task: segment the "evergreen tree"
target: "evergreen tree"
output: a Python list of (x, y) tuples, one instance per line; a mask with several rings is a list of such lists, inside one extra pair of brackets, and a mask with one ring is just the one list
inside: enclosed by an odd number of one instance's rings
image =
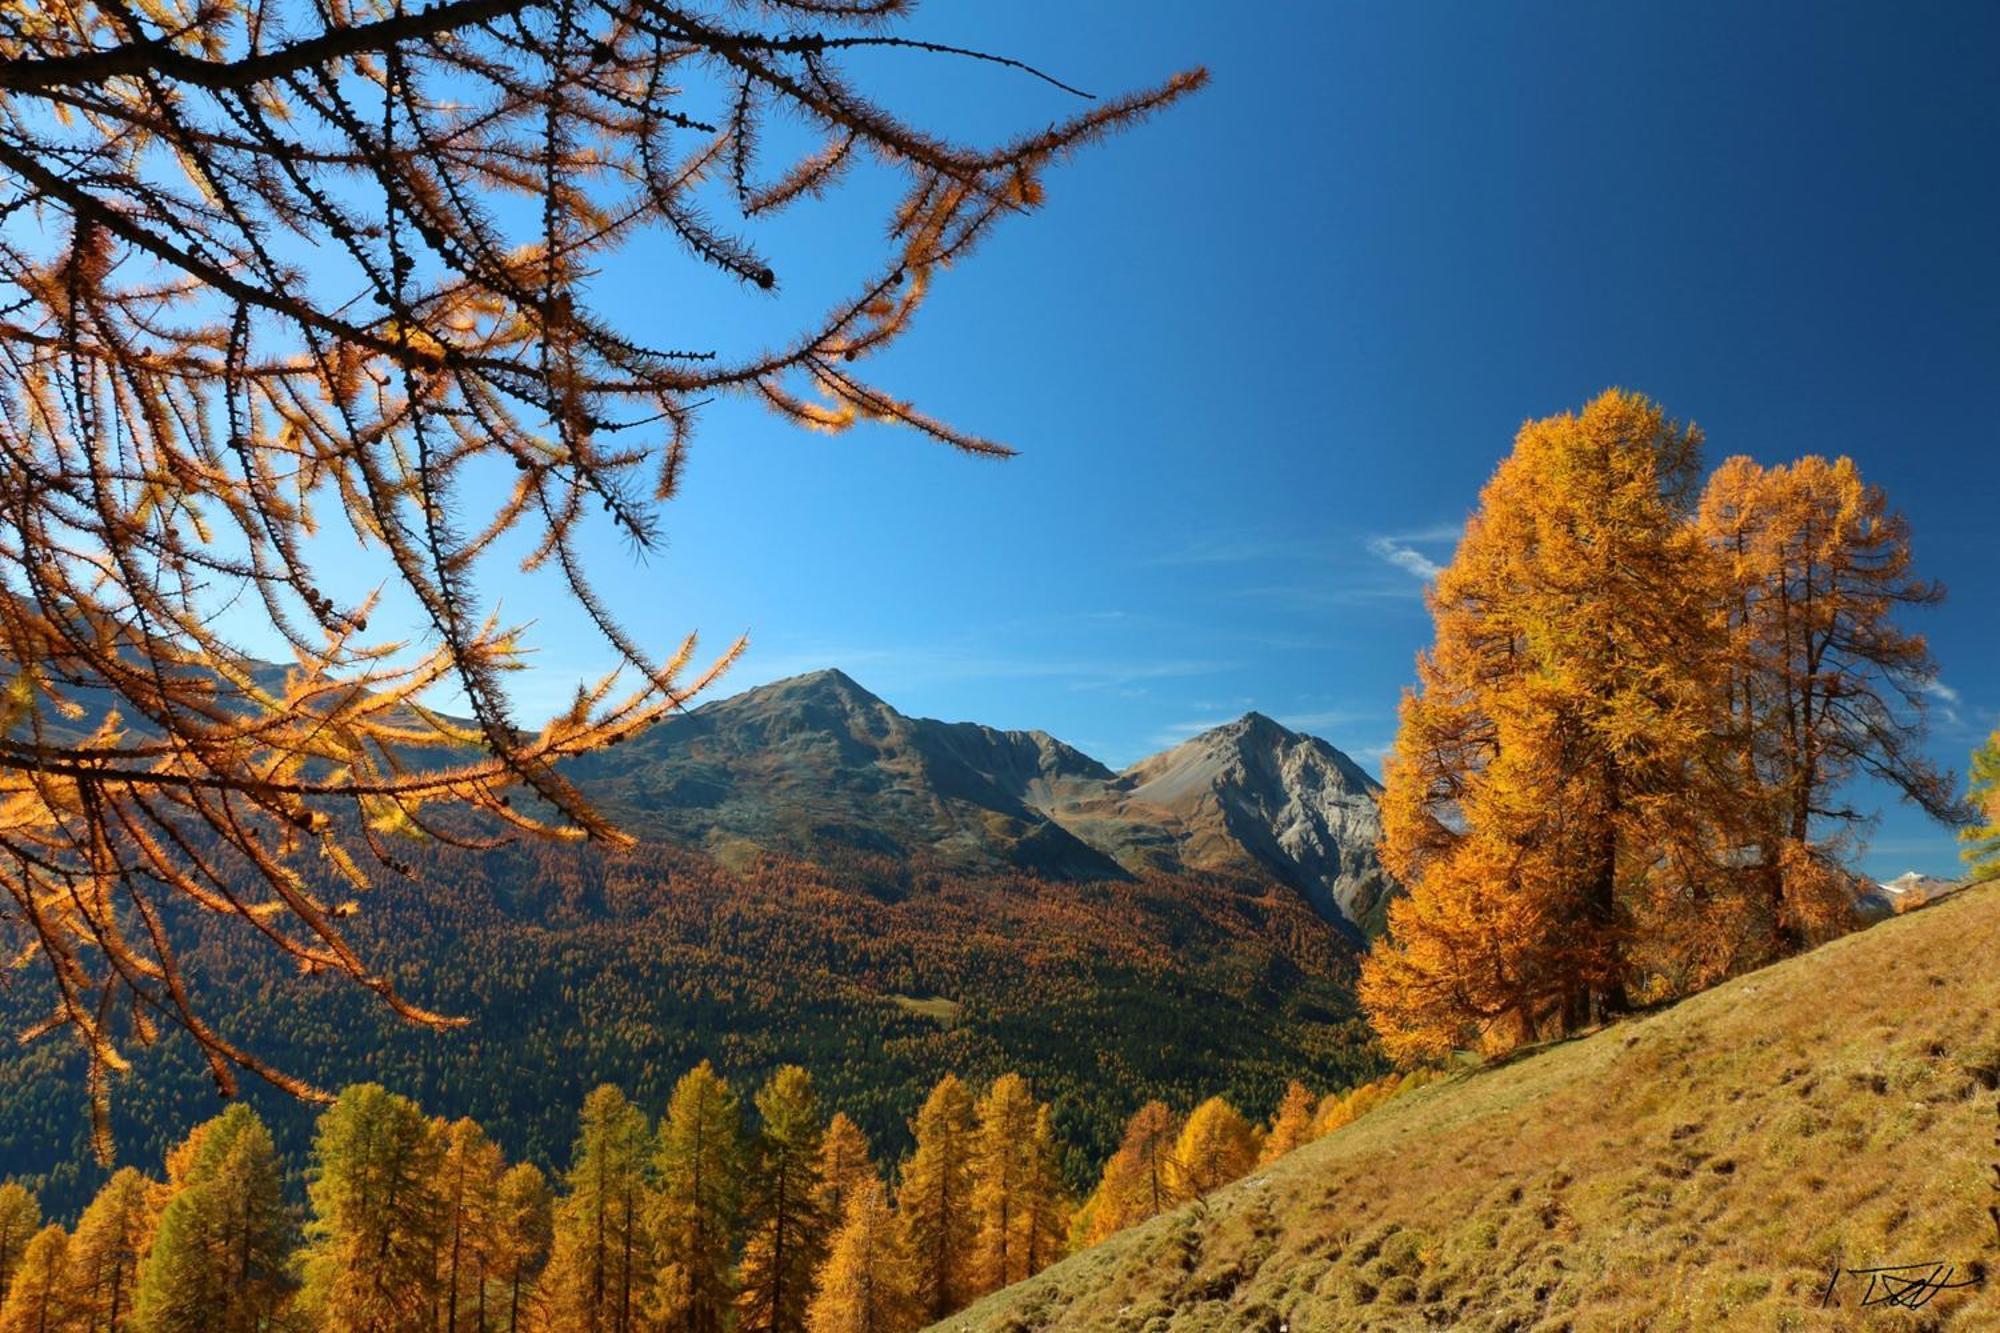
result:
[(11, 1281), (29, 1241), (41, 1227), (41, 1215), (37, 1197), (23, 1186), (13, 1181), (0, 1183), (0, 1298), (7, 1296)]
[(1307, 1088), (1298, 1080), (1289, 1082), (1265, 1136), (1260, 1155), (1260, 1162), (1267, 1163), (1283, 1156), (1314, 1138), (1313, 1130), (1315, 1102)]
[(1254, 1127), (1222, 1097), (1210, 1097), (1192, 1111), (1174, 1147), (1173, 1166), (1177, 1196), (1184, 1198), (1199, 1198), (1247, 1174), (1257, 1161), (1258, 1145)]
[(547, 1264), (553, 1237), (553, 1195), (540, 1168), (525, 1162), (509, 1169), (501, 1178), (496, 1191), (496, 1277), (504, 1284), (507, 1333), (514, 1333), (534, 1323), (532, 1316), (542, 1304), (534, 1285)]
[(1165, 1104), (1155, 1100), (1144, 1105), (1127, 1122), (1118, 1150), (1107, 1161), (1098, 1186), (1086, 1207), (1087, 1219), (1078, 1238), (1082, 1244), (1095, 1244), (1123, 1229), (1147, 1221), (1183, 1201), (1174, 1161), (1179, 1125)]
[(836, 1226), (846, 1217), (848, 1200), (854, 1190), (879, 1179), (868, 1141), (860, 1127), (844, 1112), (836, 1112), (828, 1126), (824, 1137), (819, 1166), (820, 1201), (824, 1215)]
[(163, 1188), (133, 1168), (122, 1168), (112, 1176), (80, 1218), (72, 1250), (72, 1267), (89, 1330), (119, 1333), (131, 1319), (141, 1267), (156, 1223), (156, 1210)]
[(1969, 800), (1981, 814), (1972, 827), (1967, 828), (1961, 835), (1967, 845), (1963, 854), (1969, 865), (1969, 878), (1978, 881), (2000, 876), (2000, 730), (1997, 730), (1981, 749), (1974, 754), (1972, 761)]
[(438, 1265), (444, 1234), (446, 1206), (439, 1193), (446, 1135), (414, 1103), (373, 1083), (347, 1087), (318, 1121), (308, 1193), (312, 1207), (304, 1259), (305, 1287), (301, 1302), (322, 1329), (374, 1333), (411, 1333), (432, 1328), (437, 1315)]
[(72, 1270), (69, 1237), (62, 1227), (52, 1224), (35, 1233), (24, 1247), (4, 1304), (0, 1304), (0, 1333), (81, 1333), (86, 1328), (84, 1307), (77, 1294), (77, 1276)]
[(783, 1066), (766, 1083), (754, 1097), (761, 1122), (752, 1150), (744, 1194), (745, 1247), (739, 1275), (741, 1327), (747, 1333), (802, 1333), (814, 1277), (824, 1259), (831, 1227), (821, 1207), (819, 1169), (824, 1133), (810, 1076), (799, 1066)]
[(889, 1207), (885, 1190), (878, 1180), (862, 1181), (850, 1192), (842, 1224), (834, 1237), (827, 1261), (821, 1270), (807, 1320), (808, 1333), (910, 1333), (925, 1321), (912, 1286), (912, 1267), (898, 1220)]
[(660, 1265), (653, 1296), (653, 1313), (664, 1328), (690, 1333), (722, 1333), (735, 1296), (731, 1272), (740, 1228), (745, 1148), (738, 1099), (707, 1060), (678, 1080), (658, 1130), (654, 1161), (659, 1186), (650, 1220)]
[(650, 1134), (647, 1117), (614, 1086), (602, 1085), (587, 1096), (567, 1178), (568, 1193), (556, 1211), (554, 1252), (547, 1277), (551, 1327), (559, 1333), (633, 1333), (641, 1327), (650, 1284), (657, 1267), (648, 1231)]
[(971, 1168), (971, 1202), (976, 1228), (976, 1248), (973, 1263), (975, 1295), (995, 1290), (1027, 1275), (1029, 1205), (1028, 1194), (1034, 1174), (1035, 1126), (1039, 1109), (1024, 1079), (1010, 1072), (995, 1080), (977, 1106)]
[(954, 1074), (947, 1074), (934, 1088), (910, 1125), (916, 1146), (904, 1167), (897, 1197), (897, 1210), (905, 1231), (916, 1296), (927, 1318), (939, 1320), (967, 1304), (974, 1290), (974, 1263), (977, 1232), (971, 1205), (974, 1117), (971, 1093)]
[(240, 1102), (195, 1130), (170, 1157), (170, 1194), (140, 1276), (136, 1321), (148, 1333), (263, 1333), (282, 1310), (291, 1292), (292, 1224), (283, 1200), (280, 1168), (268, 1130), (248, 1105)]
[(441, 1324), (446, 1333), (456, 1333), (467, 1325), (483, 1333), (489, 1324), (486, 1300), (488, 1280), (496, 1275), (500, 1257), (498, 1189), (505, 1165), (501, 1152), (478, 1123), (467, 1117), (452, 1123), (444, 1132), (444, 1152), (436, 1184), (443, 1212), (438, 1279), (445, 1308)]

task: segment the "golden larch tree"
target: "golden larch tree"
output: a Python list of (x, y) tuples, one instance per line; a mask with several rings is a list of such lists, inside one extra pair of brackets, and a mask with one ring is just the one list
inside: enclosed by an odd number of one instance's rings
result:
[(738, 1327), (746, 1333), (802, 1333), (814, 1277), (825, 1257), (833, 1221), (823, 1213), (818, 1168), (825, 1133), (810, 1075), (800, 1066), (788, 1065), (777, 1070), (753, 1098), (761, 1122), (746, 1161), (744, 1196), (744, 1249), (738, 1273)]
[(443, 1154), (435, 1186), (442, 1208), (442, 1227), (437, 1276), (444, 1308), (442, 1322), (444, 1333), (458, 1333), (462, 1326), (484, 1331), (488, 1326), (487, 1296), (489, 1280), (499, 1274), (502, 1245), (499, 1188), (506, 1165), (499, 1148), (476, 1121), (464, 1116), (443, 1129)]
[(0, 1302), (0, 1333), (84, 1333), (87, 1317), (71, 1261), (70, 1237), (60, 1225), (50, 1224), (33, 1235), (25, 1246), (4, 1302)]
[(71, 1269), (89, 1329), (120, 1333), (131, 1320), (139, 1276), (164, 1200), (163, 1186), (130, 1167), (115, 1171), (80, 1217), (72, 1246)]
[(1093, 1245), (1128, 1227), (1147, 1221), (1184, 1201), (1173, 1158), (1181, 1125), (1163, 1102), (1153, 1101), (1144, 1104), (1126, 1123), (1118, 1150), (1105, 1163), (1099, 1184), (1079, 1219), (1081, 1245)]
[(247, 1103), (238, 1102), (218, 1117), (197, 1127), (168, 1157), (168, 1197), (141, 1272), (136, 1321), (148, 1333), (259, 1333), (270, 1328), (294, 1292), (294, 1220), (284, 1196), (281, 1167), (269, 1131)]
[(658, 1131), (653, 1157), (658, 1188), (653, 1197), (651, 1224), (658, 1263), (651, 1308), (655, 1320), (664, 1327), (692, 1333), (721, 1333), (728, 1323), (735, 1294), (733, 1268), (741, 1224), (745, 1147), (738, 1098), (706, 1059), (677, 1081)]
[(1455, 556), (1430, 593), (1436, 643), (1418, 662), (1418, 688), (1406, 695), (1384, 795), (1384, 862), (1410, 891), (1392, 907), (1389, 941), (1377, 944), (1365, 969), (1361, 992), (1391, 1052), (1408, 1056), (1462, 1043), (1468, 1029), (1513, 1040), (1553, 1023), (1568, 1031), (1626, 1005), (1633, 904), (1656, 876), (1678, 877), (1715, 850), (1695, 812), (1715, 674), (1720, 670), (1712, 562), (1689, 521), (1698, 480), (1700, 436), (1639, 395), (1611, 390), (1576, 412), (1527, 423), (1482, 495)]
[(946, 1074), (932, 1090), (910, 1125), (915, 1148), (903, 1167), (897, 1194), (897, 1213), (905, 1232), (916, 1298), (928, 1319), (940, 1319), (967, 1304), (974, 1292), (977, 1225), (972, 1208), (974, 1105), (969, 1088), (954, 1074)]
[(1315, 1100), (1305, 1085), (1297, 1080), (1290, 1080), (1267, 1128), (1260, 1152), (1260, 1163), (1268, 1163), (1289, 1153), (1315, 1137), (1313, 1130)]
[(1244, 1176), (1257, 1164), (1259, 1148), (1257, 1129), (1227, 1101), (1219, 1096), (1206, 1099), (1191, 1112), (1177, 1139), (1171, 1161), (1177, 1196), (1188, 1199), (1202, 1197)]
[(523, 1327), (541, 1327), (546, 1305), (537, 1282), (547, 1263), (553, 1241), (553, 1194), (541, 1169), (529, 1162), (509, 1167), (499, 1182), (496, 1198), (498, 1251), (495, 1279), (502, 1285), (507, 1333), (518, 1333)]
[(319, 1328), (340, 1333), (411, 1333), (431, 1329), (441, 1307), (440, 1259), (449, 1252), (447, 1216), (455, 1190), (444, 1176), (449, 1131), (408, 1099), (373, 1083), (347, 1087), (318, 1121), (308, 1195), (313, 1210), (307, 1224), (300, 1303)]
[(1029, 1193), (1034, 1181), (1035, 1129), (1039, 1108), (1024, 1078), (1010, 1072), (996, 1079), (978, 1103), (972, 1148), (971, 1203), (977, 1229), (974, 1274), (975, 1291), (984, 1294), (1027, 1276), (1028, 1251)]
[(0, 1298), (4, 1298), (27, 1245), (42, 1225), (39, 1202), (35, 1194), (19, 1183), (12, 1180), (0, 1183)]
[(1724, 604), (1732, 643), (1723, 719), (1746, 819), (1739, 870), (1752, 889), (1763, 956), (1781, 955), (1853, 925), (1854, 878), (1840, 869), (1852, 828), (1864, 815), (1840, 797), (1841, 788), (1859, 773), (1883, 782), (1942, 823), (1963, 822), (1952, 779), (1922, 754), (1927, 693), (1936, 686), (1936, 669), (1923, 636), (1903, 631), (1894, 619), (1901, 610), (1936, 605), (1943, 587), (1915, 576), (1908, 521), (1889, 507), (1884, 491), (1863, 481), (1851, 458), (1810, 457), (1768, 468), (1742, 456), (1729, 459), (1712, 476), (1702, 496), (1698, 526), (1729, 572)]
[(1023, 1276), (1032, 1276), (1063, 1257), (1072, 1220), (1072, 1203), (1063, 1174), (1062, 1147), (1055, 1130), (1052, 1108), (1045, 1102), (1037, 1110), (1029, 1154), (1029, 1163), (1022, 1228)]
[(851, 1191), (842, 1223), (834, 1236), (828, 1258), (820, 1271), (807, 1319), (808, 1333), (911, 1333), (924, 1323), (924, 1314), (916, 1294), (914, 1269), (897, 1216), (890, 1210), (886, 1190), (877, 1180), (860, 1183)]
[(657, 1266), (648, 1219), (650, 1183), (650, 1128), (645, 1114), (616, 1087), (606, 1083), (587, 1095), (566, 1181), (567, 1191), (555, 1213), (553, 1251), (546, 1277), (550, 1328), (557, 1333), (633, 1333), (646, 1325), (645, 1302)]
[(848, 1201), (853, 1191), (880, 1178), (865, 1134), (845, 1112), (836, 1112), (829, 1123), (823, 1138), (819, 1167), (819, 1199), (824, 1213), (836, 1226), (846, 1217)]
[(1966, 845), (1963, 854), (1969, 866), (1969, 877), (1976, 881), (2000, 876), (2000, 730), (1996, 732), (1972, 758), (1969, 799), (1978, 813), (1974, 823), (1964, 830), (1962, 835)]

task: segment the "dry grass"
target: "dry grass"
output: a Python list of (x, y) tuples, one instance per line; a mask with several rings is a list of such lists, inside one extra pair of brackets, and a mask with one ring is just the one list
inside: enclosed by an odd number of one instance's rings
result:
[[(2000, 1239), (1986, 1209), (2000, 1200), (2000, 883), (1993, 883), (1594, 1035), (1417, 1091), (1196, 1205), (1119, 1236), (948, 1320), (941, 1328), (975, 1330), (1311, 1330), (1437, 1328), (1475, 1330), (2000, 1329)], [(1985, 1285), (1941, 1294), (1923, 1311), (1859, 1308), (1868, 1280), (1848, 1277), (1836, 1288), (1837, 1310), (1819, 1306), (1833, 1268), (1947, 1260)]]

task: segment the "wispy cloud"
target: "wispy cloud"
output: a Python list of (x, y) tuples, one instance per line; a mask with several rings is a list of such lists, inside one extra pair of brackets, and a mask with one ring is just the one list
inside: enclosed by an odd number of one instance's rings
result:
[(1398, 542), (1388, 537), (1375, 537), (1368, 541), (1367, 548), (1376, 558), (1425, 582), (1433, 580), (1442, 572), (1443, 566), (1410, 545)]
[(1439, 523), (1418, 529), (1378, 534), (1367, 539), (1364, 546), (1374, 558), (1424, 583), (1432, 582), (1443, 570), (1444, 565), (1424, 548), (1441, 553), (1456, 544), (1463, 532), (1459, 524)]
[(1961, 694), (1940, 679), (1934, 677), (1926, 681), (1922, 688), (1925, 693), (1947, 704), (1955, 705), (1961, 702)]
[(1946, 728), (1955, 731), (1963, 729), (1965, 724), (1959, 709), (1962, 699), (1960, 692), (1937, 677), (1932, 677), (1921, 686), (1923, 692), (1938, 703), (1938, 718)]

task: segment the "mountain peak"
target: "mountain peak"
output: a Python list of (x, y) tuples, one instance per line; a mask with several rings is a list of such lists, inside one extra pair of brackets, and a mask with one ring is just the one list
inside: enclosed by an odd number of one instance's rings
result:
[(750, 703), (816, 702), (831, 704), (849, 709), (872, 709), (886, 706), (882, 700), (838, 667), (828, 667), (775, 680), (752, 687), (736, 695), (713, 701), (712, 704), (735, 705)]
[(1379, 830), (1376, 783), (1334, 747), (1253, 710), (1119, 774), (1047, 734), (906, 716), (834, 666), (765, 683), (664, 722), (614, 760), (594, 756), (575, 765), (576, 775), (623, 817), (647, 832), (712, 846), (750, 844), (810, 855), (833, 845), (902, 857), (924, 854), (967, 867), (1002, 865), (1088, 879), (1144, 871), (1222, 871), (1267, 875), (1295, 887), (1321, 915), (1368, 929), (1389, 886), (1373, 857)]
[(869, 691), (843, 670), (837, 667), (826, 667), (771, 681), (757, 688), (775, 690), (800, 690), (831, 687), (854, 691), (874, 697)]

